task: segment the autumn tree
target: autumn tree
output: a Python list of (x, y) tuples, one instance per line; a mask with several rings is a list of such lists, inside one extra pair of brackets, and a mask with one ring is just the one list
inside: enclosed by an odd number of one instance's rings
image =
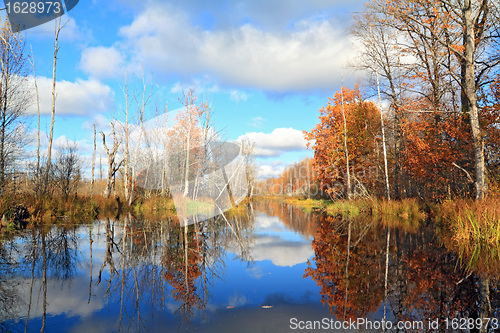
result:
[[(423, 75), (427, 81), (435, 84), (439, 82), (438, 78), (444, 74), (448, 75), (461, 90), (461, 111), (466, 114), (470, 127), (474, 152), (474, 160), (476, 195), (477, 199), (483, 198), (487, 192), (485, 156), (484, 147), (484, 133), (481, 122), (478, 104), (478, 90), (490, 81), (489, 77), (491, 70), (500, 63), (500, 56), (497, 51), (499, 38), (498, 30), (499, 14), (498, 2), (490, 0), (433, 0), (415, 1), (377, 0), (372, 3), (378, 10), (392, 19), (384, 22), (394, 28), (402, 34), (401, 38), (405, 41), (406, 47), (405, 51), (419, 60), (423, 65), (419, 74)], [(440, 88), (435, 85), (431, 91), (431, 103), (436, 105), (440, 92)]]
[[(364, 101), (357, 86), (354, 90), (344, 88), (343, 94), (337, 92), (334, 98), (330, 98), (327, 106), (320, 109), (320, 121), (311, 132), (305, 132), (305, 137), (309, 141), (308, 145), (314, 150), (314, 165), (317, 176), (330, 196), (340, 196), (347, 197), (347, 190), (345, 186), (347, 180), (346, 173), (346, 166), (345, 143), (349, 146), (350, 166), (350, 172), (357, 194), (367, 194), (368, 189), (374, 190), (378, 185), (378, 177), (370, 174), (377, 171), (378, 163), (380, 119), (379, 111), (372, 102)], [(352, 134), (345, 139), (345, 128)], [(345, 113), (346, 121), (346, 128), (344, 126), (343, 113)]]
[(481, 114), (483, 127), (485, 133), (484, 137), (485, 141), (485, 158), (489, 173), (489, 186), (492, 191), (496, 193), (500, 193), (500, 109), (500, 75), (497, 75), (493, 83), (486, 89), (484, 89), (480, 99)]
[(178, 186), (178, 193), (182, 193), (182, 196), (186, 197), (195, 193), (194, 182), (202, 162), (204, 149), (204, 131), (201, 122), (208, 109), (208, 104), (203, 103), (197, 104), (197, 97), (193, 89), (188, 90), (190, 91), (185, 92), (180, 100), (183, 105), (183, 107), (176, 116), (174, 120), (174, 124), (170, 131), (171, 138), (168, 149), (172, 152), (169, 158), (169, 166), (171, 173), (172, 186)]

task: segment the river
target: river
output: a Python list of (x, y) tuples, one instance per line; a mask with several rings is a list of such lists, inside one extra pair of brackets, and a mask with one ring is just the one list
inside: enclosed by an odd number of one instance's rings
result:
[(108, 218), (81, 224), (59, 223), (20, 231), (12, 235), (3, 235), (0, 246), (0, 331), (12, 332), (285, 332), (304, 330), (308, 332), (371, 330), (404, 331), (477, 331), (500, 328), (498, 321), (500, 304), (498, 276), (498, 254), (488, 255), (459, 248), (438, 226), (427, 220), (405, 223), (347, 219), (306, 212), (299, 208), (273, 201), (256, 203), (231, 215), (181, 228), (175, 220), (151, 221), (127, 216)]

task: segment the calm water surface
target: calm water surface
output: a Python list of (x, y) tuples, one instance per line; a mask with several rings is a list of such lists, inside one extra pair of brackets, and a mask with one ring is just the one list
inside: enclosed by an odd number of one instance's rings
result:
[(169, 332), (173, 331), (220, 332), (289, 332), (300, 324), (306, 327), (314, 321), (367, 319), (380, 322), (384, 317), (389, 321), (422, 322), (428, 332), (429, 321), (439, 320), (438, 331), (452, 331), (452, 326), (446, 327), (446, 320), (465, 318), (498, 318), (500, 302), (497, 274), (498, 256), (483, 253), (481, 249), (461, 249), (438, 228), (428, 222), (392, 223), (356, 221), (305, 213), (301, 209), (274, 202), (257, 204), (238, 215), (181, 228), (173, 221), (147, 221), (128, 216), (117, 219), (106, 219), (76, 226), (52, 226), (24, 231), (15, 236), (4, 236), (0, 244), (0, 331), (11, 332)]

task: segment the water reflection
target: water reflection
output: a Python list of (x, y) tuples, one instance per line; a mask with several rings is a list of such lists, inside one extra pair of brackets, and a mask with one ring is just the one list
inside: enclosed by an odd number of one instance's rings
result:
[[(275, 202), (261, 202), (217, 219), (182, 227), (174, 220), (153, 221), (138, 219), (129, 215), (118, 220), (108, 219), (80, 226), (48, 226), (30, 229), (18, 236), (4, 237), (0, 244), (0, 331), (41, 332), (101, 332), (120, 331), (129, 332), (181, 330), (213, 332), (260, 331), (286, 332), (290, 330), (290, 318), (294, 317), (303, 320), (321, 320), (326, 317), (333, 317), (340, 320), (362, 318), (397, 320), (416, 320), (496, 317), (499, 310), (498, 269), (485, 270), (481, 259), (475, 260), (476, 267), (461, 265), (472, 251), (453, 248), (456, 244), (428, 222), (399, 225), (395, 222), (346, 220), (336, 217), (306, 214), (300, 209)], [(498, 262), (493, 254), (488, 257), (488, 267), (498, 267)]]
[[(498, 271), (485, 271), (478, 264), (473, 271), (461, 265), (455, 248), (444, 246), (442, 242), (446, 237), (442, 234), (437, 235), (435, 227), (431, 224), (425, 223), (410, 233), (405, 226), (403, 232), (395, 225), (388, 229), (379, 221), (353, 221), (330, 217), (322, 217), (312, 244), (315, 254), (303, 276), (313, 278), (320, 287), (321, 302), (329, 307), (332, 315), (339, 319), (371, 318), (380, 320), (387, 315), (387, 320), (396, 321), (424, 321), (426, 326), (430, 320), (440, 319), (440, 331), (446, 332), (451, 330), (445, 326), (445, 319), (464, 318), (497, 318), (500, 305), (498, 291)], [(498, 257), (495, 262), (488, 256), (490, 267), (499, 267)], [(455, 243), (449, 240), (447, 246)]]
[[(244, 316), (246, 312), (267, 305), (271, 308), (278, 304), (283, 308), (318, 301), (313, 298), (317, 291), (312, 281), (304, 281), (300, 275), (312, 253), (310, 245), (310, 217), (279, 206), (276, 211), (262, 211), (255, 207), (248, 207), (230, 215), (188, 226), (179, 227), (178, 220), (157, 221), (139, 220), (130, 215), (118, 220), (108, 219), (88, 225), (72, 226), (49, 226), (28, 230), (25, 234), (0, 241), (0, 298), (2, 331), (31, 331), (145, 331), (168, 327), (185, 328), (202, 327), (208, 323), (218, 328), (232, 310), (232, 316)], [(288, 220), (281, 220), (277, 212), (286, 209)], [(288, 328), (285, 321), (282, 328)]]

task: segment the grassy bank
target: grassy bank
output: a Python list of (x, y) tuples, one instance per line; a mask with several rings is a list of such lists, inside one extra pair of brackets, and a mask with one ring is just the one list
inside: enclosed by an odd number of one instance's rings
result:
[(381, 199), (372, 199), (340, 200), (335, 201), (327, 200), (303, 199), (286, 196), (267, 196), (254, 199), (258, 201), (273, 200), (277, 200), (292, 205), (304, 208), (306, 211), (317, 210), (325, 212), (331, 216), (340, 215), (346, 217), (355, 218), (361, 216), (371, 216), (382, 219), (400, 218), (405, 219), (422, 219), (426, 217), (427, 205), (415, 199), (408, 199), (397, 201), (389, 201)]
[(481, 201), (465, 200), (459, 200), (446, 202), (439, 206), (436, 217), (444, 235), (443, 242), (446, 247), (456, 252), (468, 271), (475, 271), (486, 276), (498, 276), (500, 269), (498, 263), (500, 259), (500, 200), (496, 198), (490, 198)]
[(453, 233), (453, 237), (457, 242), (472, 243), (478, 243), (489, 244), (498, 246), (500, 239), (500, 200), (493, 198), (479, 201), (467, 200), (459, 200), (442, 203), (438, 214), (438, 218), (441, 223)]
[(326, 207), (332, 201), (326, 200), (308, 199), (286, 196), (258, 196), (260, 197), (255, 197), (251, 200), (258, 201), (278, 201), (283, 202), (287, 204), (303, 208), (305, 212), (310, 212), (314, 210), (324, 211)]
[(22, 207), (27, 208), (29, 215), (28, 222), (36, 224), (41, 222), (58, 220), (62, 221), (79, 222), (84, 222), (95, 219), (99, 217), (114, 216), (132, 211), (123, 201), (121, 197), (113, 197), (107, 198), (101, 195), (88, 196), (80, 195), (74, 195), (66, 198), (58, 196), (39, 196), (25, 195), (11, 195), (0, 198), (0, 218), (4, 217), (4, 227), (12, 225), (16, 216), (16, 212)]
[[(37, 198), (33, 196), (19, 195), (13, 196), (5, 196), (0, 199), (0, 217), (5, 216), (3, 228), (15, 228), (13, 221), (19, 207), (25, 207), (28, 211), (30, 215), (28, 222), (35, 224), (46, 221), (87, 222), (98, 218), (109, 217), (114, 217), (120, 214), (126, 214), (131, 213), (136, 216), (151, 220), (159, 220), (176, 217), (176, 208), (172, 199), (168, 197), (155, 196), (150, 198), (137, 198), (130, 208), (122, 197), (113, 197), (107, 198), (101, 195), (87, 196), (83, 195), (77, 196), (73, 196), (66, 198), (45, 196)], [(228, 217), (243, 215), (247, 214), (247, 208), (248, 200), (246, 199), (236, 207), (230, 210), (226, 213)], [(212, 205), (209, 212), (213, 211)]]

